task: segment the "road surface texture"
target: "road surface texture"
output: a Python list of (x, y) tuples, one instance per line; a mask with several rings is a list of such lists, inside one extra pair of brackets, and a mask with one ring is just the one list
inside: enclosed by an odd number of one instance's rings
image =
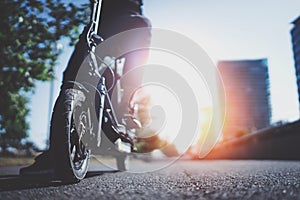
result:
[(75, 184), (65, 184), (58, 181), (52, 181), (42, 177), (36, 178), (23, 178), (16, 175), (18, 167), (12, 167), (0, 168), (0, 199), (93, 199), (203, 199), (300, 199), (300, 161), (270, 161), (248, 160), (225, 160), (193, 161), (181, 160), (155, 171), (150, 171), (156, 168), (160, 168), (167, 165), (167, 160), (159, 161), (144, 162), (138, 161), (133, 164), (132, 168), (139, 170), (143, 169), (151, 172), (139, 173), (119, 172), (115, 170), (101, 169), (94, 164), (84, 180)]

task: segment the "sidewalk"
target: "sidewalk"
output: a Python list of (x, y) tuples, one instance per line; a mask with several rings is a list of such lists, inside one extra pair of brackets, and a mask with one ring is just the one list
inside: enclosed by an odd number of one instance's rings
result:
[(205, 159), (267, 159), (290, 160), (300, 160), (300, 120), (295, 122), (291, 123), (280, 126), (267, 129), (261, 130), (257, 132), (240, 138), (229, 141), (217, 146), (207, 155)]

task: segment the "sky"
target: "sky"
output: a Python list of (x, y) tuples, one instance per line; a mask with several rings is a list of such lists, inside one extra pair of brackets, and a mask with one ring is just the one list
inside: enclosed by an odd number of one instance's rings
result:
[[(269, 68), (272, 114), (272, 122), (281, 121), (293, 121), (299, 118), (299, 111), (296, 81), (292, 49), (290, 31), (294, 25), (290, 23), (300, 15), (300, 1), (295, 0), (197, 0), (144, 0), (144, 13), (151, 21), (153, 27), (171, 30), (184, 35), (196, 42), (204, 49), (214, 62), (221, 60), (256, 59), (267, 58)], [(45, 148), (45, 143), (48, 137), (49, 117), (49, 101), (50, 83), (37, 83), (37, 88), (34, 94), (29, 95), (31, 112), (28, 121), (30, 124), (29, 139), (35, 143), (41, 148)], [(54, 90), (53, 101), (57, 97), (59, 90), (62, 73), (72, 52), (72, 48), (63, 44), (63, 53), (56, 67), (56, 80), (54, 83)], [(76, 2), (86, 2), (78, 0)]]

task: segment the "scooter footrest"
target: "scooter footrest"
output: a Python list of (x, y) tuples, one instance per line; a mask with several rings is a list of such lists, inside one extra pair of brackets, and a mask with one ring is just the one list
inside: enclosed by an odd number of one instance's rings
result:
[(116, 140), (114, 144), (115, 144), (115, 147), (118, 151), (126, 153), (131, 153), (131, 144), (129, 143), (123, 142), (120, 138)]

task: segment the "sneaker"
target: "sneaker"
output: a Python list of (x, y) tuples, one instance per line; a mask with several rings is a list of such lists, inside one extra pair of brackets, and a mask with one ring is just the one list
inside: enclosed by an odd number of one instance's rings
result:
[(51, 157), (49, 151), (46, 151), (39, 155), (35, 158), (35, 162), (33, 164), (26, 167), (21, 168), (19, 172), (20, 174), (25, 176), (28, 175), (54, 175), (54, 169), (53, 165), (51, 161)]

